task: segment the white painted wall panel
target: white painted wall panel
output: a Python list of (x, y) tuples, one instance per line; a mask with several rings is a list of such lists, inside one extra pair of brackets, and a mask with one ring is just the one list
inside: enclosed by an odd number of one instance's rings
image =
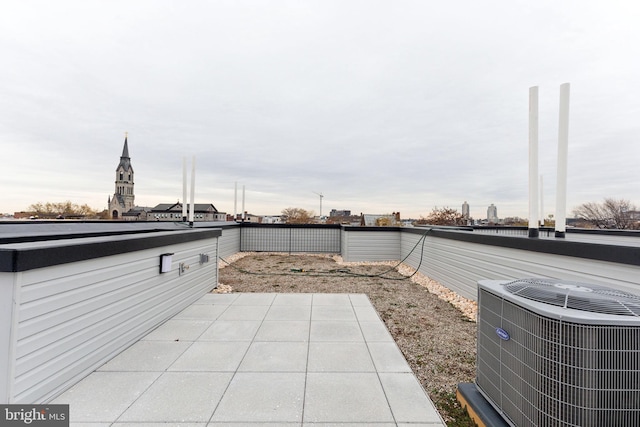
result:
[(218, 256), (224, 258), (228, 257), (240, 251), (240, 225), (236, 226), (232, 226), (226, 227), (222, 229), (222, 234), (218, 240), (219, 247), (218, 248)]
[[(546, 277), (604, 285), (634, 293), (640, 293), (640, 267), (637, 266), (529, 251), (467, 242), (435, 237), (427, 235), (424, 247), (424, 257), (419, 271), (462, 296), (475, 300), (477, 296), (477, 281), (484, 279), (514, 279), (530, 277)], [(402, 233), (402, 253), (404, 259), (421, 237), (417, 234)], [(405, 262), (415, 268), (420, 264), (420, 252), (423, 244), (419, 244)]]
[[(97, 367), (216, 286), (217, 282), (217, 238), (212, 238), (123, 254), (22, 272), (19, 313), (16, 329), (15, 380), (11, 394), (11, 402), (44, 402)], [(159, 255), (174, 252), (171, 272), (159, 274)], [(180, 261), (190, 266), (182, 276), (178, 271)], [(209, 255), (210, 261), (203, 264), (199, 263), (201, 253)]]
[(370, 231), (350, 231), (348, 229), (343, 229), (342, 256), (344, 261), (349, 262), (372, 261), (391, 261), (400, 259), (400, 231), (382, 231), (374, 229)]
[(16, 323), (17, 313), (15, 310), (15, 305), (18, 301), (18, 297), (16, 290), (19, 286), (19, 282), (21, 277), (21, 273), (12, 273), (0, 272), (0, 403), (8, 402), (12, 387), (13, 381), (13, 377), (12, 372), (15, 365), (14, 361), (15, 343), (13, 335), (15, 329), (10, 326)]

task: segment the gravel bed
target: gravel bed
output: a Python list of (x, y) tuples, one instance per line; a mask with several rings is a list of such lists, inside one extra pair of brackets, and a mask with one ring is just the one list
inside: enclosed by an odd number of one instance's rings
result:
[(214, 292), (274, 292), (329, 293), (363, 293), (367, 295), (397, 343), (415, 374), (435, 404), (448, 426), (473, 426), (474, 424), (456, 401), (455, 394), (458, 382), (472, 382), (475, 376), (476, 336), (476, 304), (459, 296), (408, 266), (395, 262), (373, 263), (345, 263), (338, 255), (259, 253), (240, 253), (219, 262), (219, 286)]

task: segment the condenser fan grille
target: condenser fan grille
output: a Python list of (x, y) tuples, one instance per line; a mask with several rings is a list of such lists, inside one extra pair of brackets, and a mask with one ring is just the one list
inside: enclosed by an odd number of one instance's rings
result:
[(546, 279), (520, 279), (504, 285), (505, 290), (510, 293), (531, 300), (566, 308), (590, 312), (617, 315), (633, 316), (640, 317), (640, 297), (626, 292), (600, 286), (575, 282)]

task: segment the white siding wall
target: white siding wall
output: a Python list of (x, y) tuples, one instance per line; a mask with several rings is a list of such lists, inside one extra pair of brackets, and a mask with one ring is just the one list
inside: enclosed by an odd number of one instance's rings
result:
[(0, 272), (0, 388), (0, 403), (8, 403), (8, 398), (12, 382), (12, 375), (11, 370), (13, 365), (12, 361), (15, 347), (12, 343), (13, 339), (10, 325), (14, 324), (14, 315), (18, 315), (13, 309), (13, 302), (16, 298), (16, 294), (15, 290), (18, 283), (18, 274), (12, 273)]
[[(11, 280), (6, 280), (9, 275), (19, 282), (14, 309), (17, 323), (13, 325), (10, 344), (15, 354), (15, 362), (9, 361), (8, 371), (13, 380), (9, 380), (8, 401), (18, 403), (45, 402), (102, 364), (216, 286), (217, 282), (217, 238), (211, 238), (83, 261), (14, 273), (2, 273), (0, 280), (4, 299)], [(174, 252), (171, 272), (159, 274), (159, 254)], [(209, 263), (199, 264), (200, 253), (210, 255)], [(190, 266), (181, 276), (178, 270), (180, 261)]]
[(219, 247), (218, 248), (218, 256), (224, 258), (228, 257), (236, 253), (240, 252), (240, 232), (241, 234), (240, 226), (230, 226), (222, 228), (222, 234), (218, 240)]
[[(473, 300), (477, 299), (477, 281), (483, 279), (514, 279), (532, 277), (543, 277), (605, 285), (630, 292), (640, 293), (640, 267), (631, 265), (586, 259), (577, 257), (565, 256), (467, 242), (435, 237), (427, 235), (424, 246), (424, 254), (419, 271), (462, 296)], [(402, 233), (402, 255), (403, 259), (415, 247), (405, 262), (415, 268), (420, 264), (420, 255), (422, 248), (422, 241), (416, 247), (422, 236), (418, 234)]]
[(377, 229), (371, 229), (371, 231), (357, 230), (359, 231), (351, 231), (347, 228), (343, 228), (342, 235), (342, 256), (344, 261), (348, 262), (371, 261), (379, 261), (400, 260), (400, 252), (401, 232), (397, 230), (390, 231)]

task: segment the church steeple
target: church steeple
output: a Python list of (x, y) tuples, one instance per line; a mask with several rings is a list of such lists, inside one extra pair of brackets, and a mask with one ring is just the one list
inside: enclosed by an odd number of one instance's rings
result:
[(128, 135), (129, 134), (125, 133), (125, 138), (124, 145), (121, 157), (120, 158), (120, 162), (117, 169), (116, 170), (120, 169), (121, 167), (126, 171), (130, 170), (133, 174), (133, 170), (131, 166), (131, 160), (129, 156), (128, 143)]
[(123, 149), (119, 164), (116, 169), (115, 192), (113, 197), (110, 201), (109, 208), (113, 219), (121, 218), (123, 212), (127, 212), (134, 207), (134, 173), (129, 155), (128, 142), (128, 135), (126, 132)]
[(122, 158), (129, 158), (128, 145), (128, 132), (125, 132), (125, 138), (123, 150), (121, 157)]

